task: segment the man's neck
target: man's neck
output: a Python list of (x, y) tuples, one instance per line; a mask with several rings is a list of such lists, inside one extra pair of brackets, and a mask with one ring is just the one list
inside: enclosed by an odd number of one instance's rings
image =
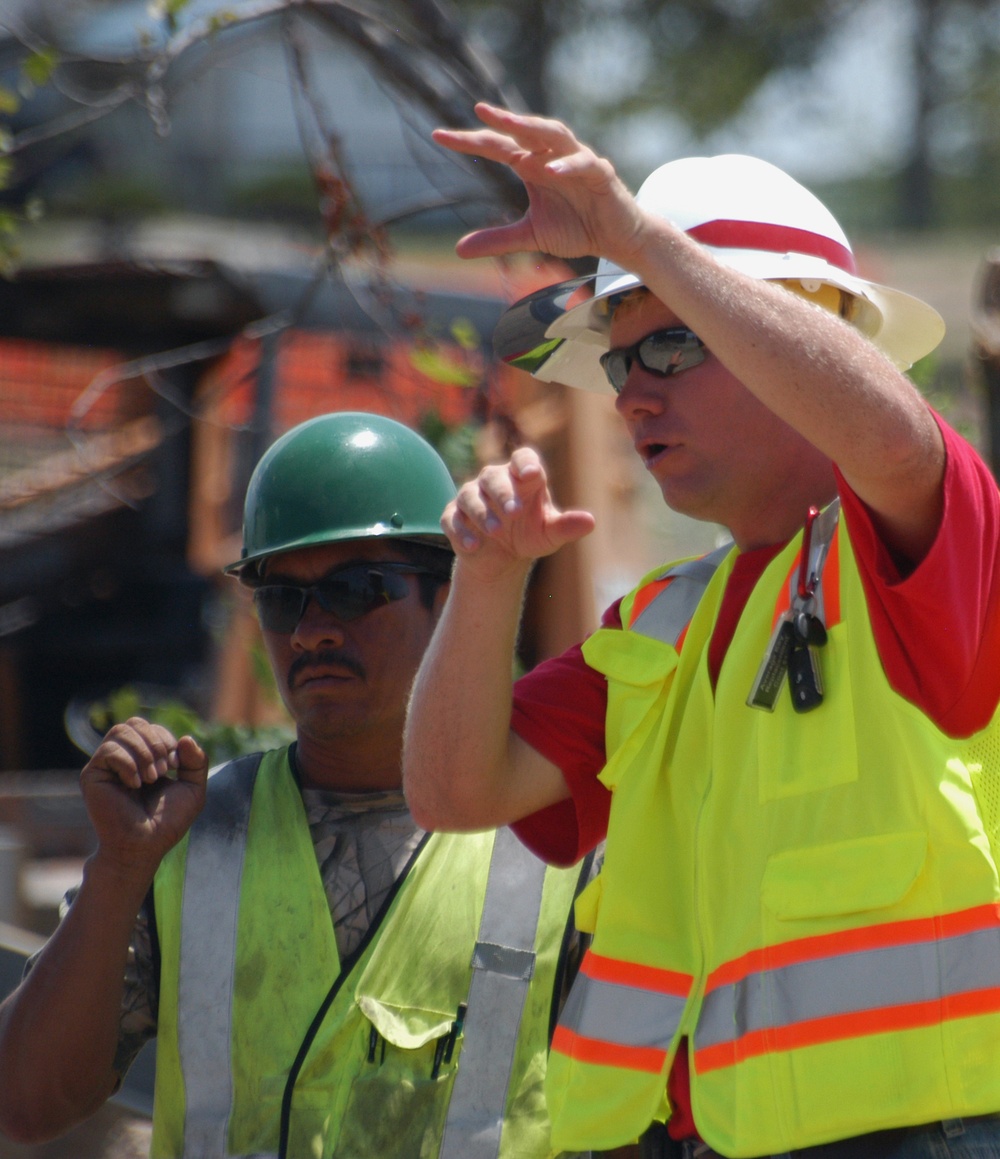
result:
[(295, 757), (301, 787), (351, 792), (400, 789), (402, 784), (401, 765), (401, 742), (395, 747), (383, 744), (374, 752), (369, 744), (361, 745), (352, 744), (349, 740), (321, 741), (299, 732), (297, 739)]
[(836, 481), (830, 468), (829, 478), (801, 487), (790, 487), (780, 494), (772, 496), (772, 503), (759, 505), (753, 510), (749, 510), (729, 525), (729, 529), (737, 546), (743, 552), (784, 545), (796, 535), (804, 525), (811, 505), (822, 509), (837, 497)]

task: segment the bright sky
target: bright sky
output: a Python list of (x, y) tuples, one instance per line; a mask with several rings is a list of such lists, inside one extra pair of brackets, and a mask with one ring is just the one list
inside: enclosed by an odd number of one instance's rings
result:
[[(869, 0), (860, 13), (846, 20), (807, 82), (776, 79), (766, 85), (738, 121), (706, 142), (692, 142), (683, 129), (661, 113), (615, 136), (614, 156), (620, 164), (642, 173), (669, 157), (698, 153), (747, 152), (774, 162), (805, 182), (852, 176), (869, 170), (873, 164), (896, 160), (902, 151), (908, 89), (901, 45), (906, 44), (910, 7), (895, 0)], [(561, 79), (572, 84), (568, 69)], [(591, 69), (578, 70), (592, 78)]]

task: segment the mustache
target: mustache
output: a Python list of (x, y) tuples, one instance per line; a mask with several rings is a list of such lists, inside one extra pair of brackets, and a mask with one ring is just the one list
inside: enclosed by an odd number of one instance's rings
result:
[(326, 650), (314, 653), (305, 653), (295, 659), (288, 670), (286, 681), (289, 690), (293, 688), (296, 679), (303, 670), (316, 667), (338, 667), (346, 670), (360, 679), (366, 679), (366, 672), (363, 666), (359, 661), (339, 650)]

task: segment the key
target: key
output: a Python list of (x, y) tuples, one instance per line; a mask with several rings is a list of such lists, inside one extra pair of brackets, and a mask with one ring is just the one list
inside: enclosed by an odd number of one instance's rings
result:
[(793, 706), (796, 712), (803, 713), (811, 711), (820, 705), (823, 700), (822, 680), (817, 659), (812, 648), (797, 638), (788, 657), (788, 677)]
[(827, 632), (821, 619), (807, 612), (799, 612), (795, 618), (795, 630), (801, 641), (807, 645), (814, 647), (823, 647), (827, 641)]

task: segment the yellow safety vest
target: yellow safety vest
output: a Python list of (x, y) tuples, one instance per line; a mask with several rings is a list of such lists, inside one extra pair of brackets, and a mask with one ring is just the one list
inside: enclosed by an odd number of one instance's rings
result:
[[(162, 952), (152, 1156), (286, 1155), (291, 1159), (469, 1156), (546, 1157), (552, 1154), (542, 1085), (560, 954), (580, 871), (547, 870), (505, 830), (492, 833), (426, 836), (359, 949), (346, 962), (339, 962), (332, 922), (298, 789), (283, 749), (258, 758), (232, 762), (210, 778), (206, 807), (185, 839), (165, 858), (155, 881), (156, 926)], [(463, 1027), (455, 1028), (460, 1004), (467, 1005)]]
[(547, 1087), (556, 1146), (609, 1148), (637, 1137), (652, 1119), (669, 1116), (664, 1087), (680, 1039), (690, 1040), (693, 1112), (701, 1135), (718, 1152), (739, 1157), (781, 1152), (884, 1129), (1000, 1110), (1000, 888), (997, 869), (1000, 809), (1000, 716), (971, 739), (951, 739), (890, 687), (880, 664), (859, 574), (844, 526), (833, 538), (820, 589), (829, 641), (818, 653), (825, 689), (824, 703), (809, 713), (796, 713), (785, 688), (771, 713), (746, 704), (771, 636), (795, 589), (801, 535), (771, 562), (748, 600), (712, 692), (707, 649), (736, 553), (728, 555), (701, 590), (693, 617), (678, 634), (657, 632), (672, 585), (691, 582), (653, 573), (622, 604), (623, 631), (600, 630), (584, 646), (586, 661), (608, 678), (607, 765), (601, 776), (613, 794), (603, 873), (577, 905), (592, 909), (596, 932), (553, 1039)]

